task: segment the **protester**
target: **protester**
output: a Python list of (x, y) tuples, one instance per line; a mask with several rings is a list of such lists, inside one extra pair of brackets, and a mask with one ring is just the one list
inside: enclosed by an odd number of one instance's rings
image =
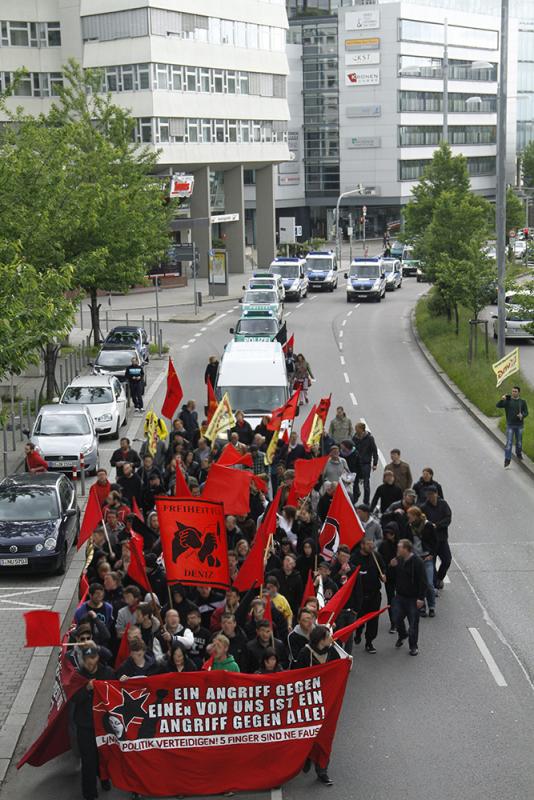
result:
[(120, 448), (114, 451), (111, 457), (110, 462), (111, 466), (116, 467), (116, 477), (117, 479), (122, 476), (124, 463), (130, 462), (136, 470), (140, 465), (140, 458), (138, 453), (134, 450), (130, 448), (130, 441), (126, 436), (120, 439)]
[[(365, 423), (361, 421), (355, 424), (355, 434), (352, 440), (356, 448), (360, 464), (360, 475), (358, 476), (363, 482), (364, 493), (363, 496), (363, 502), (368, 504), (370, 499), (370, 478), (371, 472), (376, 470), (378, 462), (378, 449), (373, 436), (367, 429)], [(354, 503), (358, 501), (360, 494), (358, 483), (354, 487)]]
[(511, 394), (503, 395), (496, 405), (497, 408), (505, 409), (506, 427), (505, 462), (503, 467), (508, 468), (511, 462), (513, 444), (515, 438), (516, 454), (518, 460), (522, 461), (522, 441), (524, 425), (524, 421), (528, 414), (528, 407), (526, 401), (520, 397), (520, 387), (516, 385), (512, 389)]
[(422, 505), (421, 510), (426, 516), (427, 520), (433, 525), (436, 534), (437, 542), (435, 555), (440, 558), (440, 564), (436, 574), (435, 582), (436, 588), (441, 589), (443, 588), (445, 578), (452, 561), (452, 556), (448, 540), (448, 531), (452, 518), (452, 512), (447, 502), (443, 499), (439, 497), (437, 485), (433, 484), (426, 488), (427, 498), (427, 502)]
[(389, 471), (393, 472), (395, 484), (403, 491), (411, 487), (413, 482), (410, 467), (408, 463), (401, 460), (401, 451), (397, 448), (395, 448), (390, 451), (391, 462), (384, 468)]
[(25, 471), (34, 474), (40, 473), (48, 471), (48, 463), (45, 461), (37, 450), (35, 444), (31, 442), (26, 442), (24, 447), (25, 457)]
[[(398, 637), (395, 647), (400, 648), (403, 644), (405, 639), (408, 638), (410, 656), (418, 656), (418, 636), (420, 611), (425, 605), (425, 600), (428, 588), (423, 561), (413, 553), (413, 545), (409, 539), (400, 539), (397, 548), (397, 557), (394, 561), (396, 594), (394, 600), (394, 620)], [(405, 619), (408, 619), (408, 632), (406, 632)]]
[(329, 435), (336, 445), (340, 445), (343, 440), (350, 440), (353, 434), (353, 428), (351, 420), (347, 416), (342, 406), (338, 406), (336, 410), (336, 415), (332, 420), (329, 426), (328, 431)]
[[(402, 490), (395, 482), (395, 475), (391, 470), (385, 469), (383, 475), (383, 483), (376, 489), (370, 504), (371, 510), (375, 510), (378, 505), (381, 514), (392, 504), (402, 499)], [(413, 490), (417, 491), (415, 485)]]
[(210, 648), (213, 659), (211, 669), (216, 670), (220, 670), (232, 672), (240, 672), (239, 666), (233, 656), (229, 654), (229, 649), (230, 643), (227, 637), (223, 634), (217, 634)]
[(144, 370), (139, 360), (138, 356), (134, 355), (131, 360), (131, 365), (126, 368), (125, 374), (125, 378), (128, 384), (131, 398), (133, 403), (135, 412), (142, 413), (144, 410), (143, 403), (144, 383), (145, 377)]

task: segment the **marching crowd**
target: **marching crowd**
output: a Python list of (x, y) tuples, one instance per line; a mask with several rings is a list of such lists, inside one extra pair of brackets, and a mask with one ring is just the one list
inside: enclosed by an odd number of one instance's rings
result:
[[(318, 611), (360, 568), (354, 588), (335, 625), (341, 627), (382, 606), (382, 586), (389, 605), (389, 632), (396, 635), (397, 649), (407, 641), (409, 654), (417, 656), (419, 618), (436, 616), (436, 599), (452, 561), (447, 535), (452, 513), (431, 467), (425, 466), (416, 481), (398, 449), (392, 450), (381, 481), (371, 499), (370, 478), (379, 463), (376, 441), (361, 420), (354, 425), (340, 406), (317, 446), (304, 446), (295, 431), (278, 442), (271, 465), (264, 456), (274, 433), (268, 429), (268, 416), (253, 430), (240, 411), (226, 441), (211, 442), (204, 437), (209, 422), (199, 419), (194, 400), (184, 404), (172, 424), (168, 442), (145, 440), (138, 453), (124, 437), (110, 459), (114, 475), (101, 468), (92, 489), (101, 507), (104, 524), (95, 528), (87, 547), (85, 578), (89, 592), (75, 613), (68, 658), (89, 683), (73, 697), (74, 716), (82, 762), (82, 789), (85, 800), (97, 798), (98, 758), (91, 711), (92, 680), (115, 678), (121, 681), (156, 674), (195, 671), (204, 668), (264, 674), (323, 663), (351, 652), (362, 642), (366, 654), (376, 654), (378, 616), (356, 630), (342, 649), (333, 641), (331, 627), (317, 623)], [(225, 515), (231, 580), (235, 579), (249, 552), (259, 525), (278, 489), (280, 493), (276, 531), (265, 555), (264, 583), (243, 592), (166, 583), (155, 497), (175, 494), (184, 481), (194, 497), (200, 495), (210, 469), (227, 446), (252, 457), (252, 470), (261, 481), (250, 485), (250, 511), (242, 516)], [(366, 534), (353, 549), (342, 544), (330, 560), (320, 552), (319, 537), (339, 482), (343, 482)], [(323, 474), (305, 498), (289, 505), (296, 459), (312, 459), (327, 453)], [(150, 593), (128, 577), (131, 533), (141, 535)], [(329, 786), (332, 782), (325, 769), (317, 769), (318, 779)]]

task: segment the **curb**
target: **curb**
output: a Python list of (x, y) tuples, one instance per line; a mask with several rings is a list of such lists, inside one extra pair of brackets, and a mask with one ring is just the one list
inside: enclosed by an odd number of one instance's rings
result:
[[(475, 422), (503, 449), (506, 441), (505, 435), (491, 423), (491, 419), (482, 413), (461, 391), (441, 367), (430, 352), (417, 331), (414, 305), (410, 314), (410, 328), (412, 336), (425, 359), (443, 384)], [(514, 461), (530, 477), (534, 480), (534, 462), (524, 454), (523, 461)]]
[(187, 317), (186, 316), (180, 317), (171, 317), (168, 321), (168, 323), (184, 324), (197, 323), (201, 323), (206, 322), (216, 317), (216, 311), (212, 311), (204, 314), (198, 314), (197, 316)]

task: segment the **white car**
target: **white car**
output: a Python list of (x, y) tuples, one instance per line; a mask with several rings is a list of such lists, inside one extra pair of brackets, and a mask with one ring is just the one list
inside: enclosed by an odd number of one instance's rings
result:
[(383, 266), (386, 277), (386, 291), (393, 291), (398, 288), (402, 288), (402, 268), (401, 263), (398, 259), (390, 258), (383, 258), (382, 261)]
[[(521, 302), (520, 295), (533, 295), (527, 290), (507, 293), (505, 299), (505, 307), (506, 311), (505, 320), (505, 339), (534, 339), (534, 311), (530, 311), (521, 307)], [(493, 333), (494, 339), (498, 339), (498, 318), (496, 314), (493, 314)], [(529, 330), (531, 326), (533, 330)]]
[(527, 242), (524, 240), (517, 239), (514, 244), (513, 248), (514, 254), (515, 259), (522, 259), (525, 255), (527, 248)]
[(98, 435), (89, 409), (81, 404), (73, 408), (60, 404), (41, 406), (32, 430), (26, 432), (31, 441), (48, 464), (49, 471), (56, 470), (70, 472), (79, 466), (80, 455), (84, 456), (86, 473), (95, 474), (99, 467)]
[(123, 384), (113, 375), (91, 375), (76, 377), (65, 389), (60, 400), (60, 405), (80, 405), (88, 408), (95, 425), (96, 432), (100, 435), (110, 435), (112, 439), (118, 439), (121, 425), (125, 424), (127, 400)]

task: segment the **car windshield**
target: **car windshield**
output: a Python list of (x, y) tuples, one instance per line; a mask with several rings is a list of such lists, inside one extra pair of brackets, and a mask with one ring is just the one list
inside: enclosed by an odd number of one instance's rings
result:
[(246, 304), (278, 304), (278, 298), (276, 292), (272, 291), (246, 291), (243, 302)]
[(272, 266), (271, 270), (274, 274), (278, 274), (284, 278), (289, 279), (289, 278), (294, 279), (299, 277), (299, 267), (296, 263), (295, 265), (291, 264), (277, 264), (276, 266)]
[(273, 319), (257, 318), (240, 319), (236, 328), (236, 333), (241, 334), (249, 333), (250, 334), (261, 334), (276, 335), (278, 328), (276, 320)]
[(306, 259), (306, 268), (308, 272), (313, 270), (322, 271), (327, 271), (333, 269), (333, 260), (331, 257), (319, 256), (308, 256)]
[(67, 388), (62, 398), (61, 402), (67, 404), (88, 404), (86, 405), (112, 403), (113, 397), (110, 387), (90, 386), (72, 386)]
[(136, 351), (126, 350), (102, 350), (98, 356), (95, 364), (99, 366), (110, 367), (122, 367), (126, 368), (131, 362), (132, 357), (137, 355)]
[(350, 276), (354, 278), (370, 278), (375, 279), (379, 277), (379, 266), (372, 264), (365, 265), (365, 264), (351, 266), (350, 272)]
[(244, 410), (245, 415), (258, 414), (266, 414), (285, 403), (287, 399), (287, 390), (286, 386), (256, 386), (252, 387), (246, 386), (230, 386), (226, 387), (220, 386), (221, 397), (228, 392), (232, 408)]
[(267, 291), (275, 289), (274, 285), (272, 281), (258, 280), (256, 281), (251, 281), (248, 288), (250, 290), (258, 290)]
[(0, 488), (0, 521), (42, 521), (53, 520), (59, 517), (56, 493), (52, 487), (31, 487), (8, 486)]
[(121, 345), (120, 344), (132, 346), (138, 342), (138, 336), (136, 336), (134, 332), (123, 331), (121, 332), (111, 332), (105, 340), (107, 344)]
[(396, 270), (396, 262), (392, 261), (385, 261), (383, 262), (384, 270), (387, 273), (394, 273)]
[(38, 418), (34, 431), (34, 435), (45, 436), (77, 436), (90, 434), (91, 430), (85, 414), (45, 414)]

